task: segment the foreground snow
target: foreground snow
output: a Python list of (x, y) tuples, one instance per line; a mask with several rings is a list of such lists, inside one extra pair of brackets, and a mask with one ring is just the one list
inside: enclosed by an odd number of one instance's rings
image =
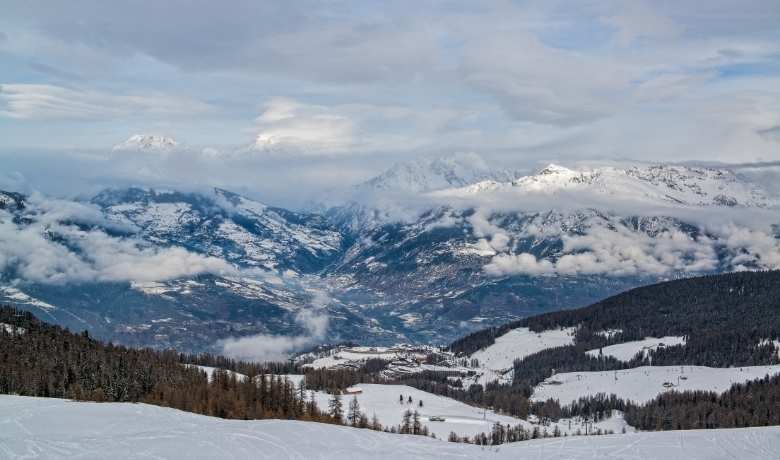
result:
[(123, 459), (127, 458), (206, 459), (220, 458), (315, 459), (448, 459), (452, 458), (497, 459), (529, 458), (551, 460), (608, 458), (682, 460), (768, 459), (780, 457), (780, 427), (725, 430), (644, 433), (625, 435), (560, 438), (531, 441), (489, 448), (443, 442), (421, 437), (397, 435), (313, 423), (275, 420), (263, 421), (224, 420), (141, 404), (105, 404), (74, 402), (63, 400), (1, 395), (0, 400), (0, 458), (36, 458)]
[(665, 391), (688, 391), (701, 390), (721, 393), (727, 391), (733, 384), (745, 382), (780, 373), (780, 365), (725, 368), (716, 368), (684, 365), (686, 366), (648, 366), (616, 371), (594, 372), (575, 372), (555, 374), (536, 387), (532, 399), (538, 401), (557, 398), (563, 405), (585, 396), (601, 393), (614, 394), (621, 398), (641, 403), (651, 400)]

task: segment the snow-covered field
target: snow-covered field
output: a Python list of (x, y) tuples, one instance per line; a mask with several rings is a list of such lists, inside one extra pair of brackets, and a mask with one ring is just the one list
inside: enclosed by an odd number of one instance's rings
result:
[(734, 384), (753, 380), (780, 373), (780, 365), (725, 368), (716, 368), (684, 365), (686, 366), (648, 366), (616, 371), (594, 372), (575, 372), (555, 374), (536, 387), (532, 399), (538, 401), (543, 401), (551, 398), (559, 400), (561, 404), (566, 404), (580, 397), (599, 393), (614, 394), (621, 398), (641, 403), (651, 400), (665, 391), (707, 390), (720, 393), (726, 391)]
[[(532, 430), (535, 425), (525, 420), (468, 405), (450, 398), (437, 395), (403, 385), (361, 384), (355, 386), (363, 392), (356, 395), (342, 395), (342, 401), (345, 413), (351, 400), (356, 397), (362, 410), (370, 419), (375, 415), (383, 426), (395, 426), (400, 425), (405, 410), (418, 411), (422, 423), (440, 439), (446, 439), (450, 432), (454, 432), (461, 437), (472, 437), (477, 434), (489, 432), (496, 421), (504, 425), (522, 425), (527, 429)], [(633, 431), (618, 413), (613, 417), (593, 425), (593, 429), (611, 430), (619, 434), (624, 427), (627, 431)], [(562, 433), (575, 433), (579, 429), (584, 432), (583, 426), (575, 419), (570, 425), (568, 419), (562, 419), (557, 424)], [(323, 392), (315, 392), (317, 403), (321, 409), (327, 409), (331, 396)], [(547, 433), (553, 433), (556, 422), (546, 427)], [(429, 421), (432, 416), (444, 417), (445, 421)], [(296, 385), (301, 381), (295, 376), (288, 376)], [(405, 399), (402, 405), (399, 400), (402, 394)], [(412, 404), (408, 403), (408, 397), (412, 397)], [(423, 407), (419, 406), (419, 400), (423, 400)], [(540, 425), (539, 430), (546, 428)]]
[[(527, 426), (531, 425), (522, 420), (514, 417), (497, 414), (491, 411), (471, 406), (452, 399), (425, 392), (408, 386), (401, 385), (360, 384), (361, 394), (355, 395), (364, 413), (370, 418), (375, 414), (383, 426), (396, 426), (401, 423), (403, 414), (408, 409), (419, 412), (423, 424), (439, 438), (444, 439), (453, 431), (460, 436), (471, 436), (484, 432), (489, 432), (493, 424), (497, 421), (505, 425), (509, 424), (513, 426), (521, 423)], [(330, 395), (318, 391), (317, 402), (319, 407), (327, 410)], [(342, 395), (345, 411), (354, 395)], [(445, 422), (432, 422), (428, 420), (432, 416), (445, 417)], [(404, 404), (399, 403), (399, 395), (404, 395)], [(410, 395), (414, 401), (410, 404), (407, 402)], [(423, 400), (423, 407), (419, 407), (419, 400)]]
[(683, 345), (687, 342), (684, 337), (672, 336), (667, 336), (658, 338), (649, 337), (639, 341), (626, 342), (588, 351), (589, 355), (596, 357), (601, 353), (606, 357), (610, 356), (622, 361), (629, 361), (640, 352), (643, 352), (643, 356), (647, 356), (650, 351), (653, 351), (660, 347), (679, 345)]
[(493, 344), (472, 354), (471, 357), (479, 360), (481, 366), (496, 373), (501, 374), (513, 367), (514, 360), (519, 359), (546, 349), (573, 344), (575, 328), (567, 328), (544, 331), (540, 333), (532, 332), (528, 328), (521, 327), (512, 330), (497, 338)]
[(64, 400), (1, 395), (0, 400), (0, 457), (11, 459), (33, 458), (120, 459), (138, 458), (181, 459), (362, 459), (381, 460), (388, 459), (516, 459), (521, 458), (550, 460), (613, 459), (653, 460), (751, 460), (780, 458), (780, 427), (721, 430), (703, 430), (545, 439), (492, 447), (448, 443), (417, 436), (397, 435), (315, 423), (276, 420), (258, 421), (224, 420), (141, 404), (71, 402)]
[[(213, 381), (215, 371), (219, 369), (214, 367), (199, 365), (186, 365), (190, 367), (195, 367), (203, 371), (208, 375), (209, 381)], [(243, 380), (248, 377), (244, 374), (240, 373), (229, 370), (226, 370), (227, 374), (235, 377), (239, 380)]]

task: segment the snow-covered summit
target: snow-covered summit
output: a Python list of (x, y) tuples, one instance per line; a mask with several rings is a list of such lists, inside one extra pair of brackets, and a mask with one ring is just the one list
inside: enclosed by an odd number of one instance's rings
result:
[(487, 180), (499, 181), (503, 182), (512, 180), (514, 176), (511, 172), (491, 169), (481, 157), (475, 154), (460, 154), (458, 155), (436, 158), (422, 158), (396, 164), (381, 174), (357, 186), (359, 190), (417, 193), (456, 187), (461, 187)]
[(493, 180), (478, 182), (464, 187), (442, 190), (435, 194), (443, 197), (452, 196), (464, 197), (485, 192), (504, 191), (521, 194), (555, 195), (564, 192), (570, 192), (611, 196), (623, 200), (679, 205), (734, 207), (768, 207), (778, 205), (780, 201), (758, 185), (725, 168), (713, 168), (670, 165), (637, 165), (625, 167), (610, 166), (572, 169), (551, 163), (535, 174), (521, 177), (509, 182), (500, 182)]
[(136, 151), (159, 152), (165, 152), (173, 150), (179, 147), (179, 143), (173, 138), (159, 135), (139, 134), (135, 134), (123, 142), (114, 146), (113, 151)]

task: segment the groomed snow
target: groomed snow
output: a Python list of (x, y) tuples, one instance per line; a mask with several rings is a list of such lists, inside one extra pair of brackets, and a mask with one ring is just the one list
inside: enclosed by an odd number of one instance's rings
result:
[(649, 337), (642, 340), (622, 343), (587, 351), (587, 354), (598, 358), (601, 352), (606, 357), (610, 356), (625, 362), (629, 361), (641, 351), (645, 357), (651, 350), (655, 350), (660, 347), (679, 345), (683, 345), (687, 342), (684, 337), (672, 336), (666, 336), (658, 338)]
[(497, 372), (505, 371), (513, 367), (514, 359), (521, 359), (527, 356), (549, 348), (553, 348), (573, 344), (575, 328), (567, 328), (544, 331), (540, 333), (533, 332), (528, 328), (522, 327), (511, 330), (500, 337), (496, 338), (495, 343), (486, 348), (473, 353), (471, 357), (479, 360), (480, 366)]
[[(641, 403), (651, 400), (665, 391), (705, 390), (721, 393), (729, 389), (732, 385), (773, 375), (780, 373), (780, 365), (725, 368), (716, 368), (684, 365), (686, 366), (648, 366), (616, 371), (594, 372), (575, 372), (555, 374), (536, 387), (531, 400), (540, 401), (556, 398), (562, 404), (567, 404), (583, 396), (594, 395), (599, 393), (614, 394), (621, 398)], [(667, 382), (673, 386), (668, 388), (663, 385)]]
[(187, 459), (363, 459), (379, 460), (392, 459), (440, 460), (445, 459), (513, 459), (576, 460), (605, 458), (643, 460), (752, 460), (780, 458), (780, 426), (745, 429), (641, 433), (625, 435), (574, 437), (536, 440), (489, 448), (444, 442), (422, 437), (390, 434), (315, 423), (276, 420), (256, 421), (224, 420), (141, 404), (72, 402), (65, 400), (0, 395), (0, 457), (12, 459), (31, 458), (123, 459), (136, 458)]

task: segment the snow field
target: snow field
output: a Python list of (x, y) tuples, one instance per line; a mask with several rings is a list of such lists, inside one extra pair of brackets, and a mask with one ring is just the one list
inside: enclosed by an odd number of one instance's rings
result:
[(691, 391), (700, 390), (721, 393), (729, 389), (733, 384), (746, 382), (780, 373), (780, 365), (724, 368), (716, 368), (684, 365), (686, 366), (647, 366), (615, 371), (593, 372), (573, 372), (556, 374), (535, 387), (531, 400), (538, 401), (557, 399), (563, 406), (582, 397), (600, 393), (615, 394), (620, 398), (640, 403), (646, 402), (667, 391)]
[(780, 427), (770, 427), (724, 430), (697, 430), (674, 432), (649, 432), (624, 435), (571, 437), (537, 440), (492, 447), (447, 443), (419, 436), (397, 435), (316, 423), (276, 420), (250, 421), (217, 419), (144, 404), (74, 402), (65, 400), (0, 395), (0, 457), (11, 459), (34, 458), (114, 459), (147, 458), (178, 459), (317, 459), (324, 460), (367, 459), (376, 460), (507, 459), (582, 460), (586, 459), (679, 460), (766, 460), (780, 457)]
[(643, 356), (647, 356), (648, 353), (655, 350), (660, 347), (680, 345), (685, 345), (686, 341), (684, 337), (672, 336), (664, 336), (666, 337), (655, 338), (649, 337), (639, 341), (634, 341), (621, 343), (587, 351), (587, 354), (598, 358), (601, 352), (606, 357), (610, 356), (625, 362), (629, 361), (640, 352), (643, 352)]

